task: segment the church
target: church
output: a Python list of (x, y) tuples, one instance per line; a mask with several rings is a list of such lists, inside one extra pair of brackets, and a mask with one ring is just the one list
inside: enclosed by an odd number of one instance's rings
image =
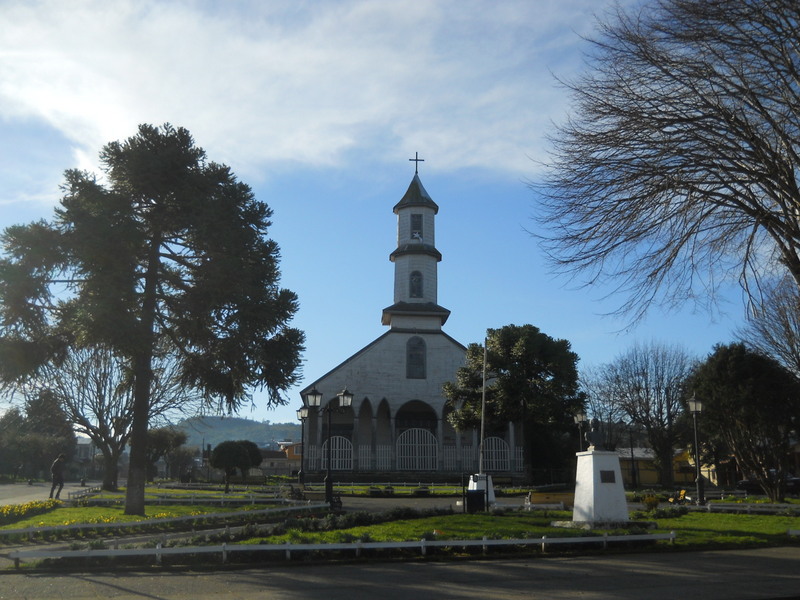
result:
[[(435, 244), (435, 221), (439, 208), (425, 189), (415, 168), (415, 174), (406, 192), (393, 208), (397, 221), (396, 247), (388, 257), (394, 267), (394, 302), (382, 310), (382, 324), (389, 328), (384, 334), (299, 392), (309, 413), (303, 424), (304, 472), (326, 471), (329, 451), (331, 471), (367, 474), (379, 473), (412, 476), (476, 473), (479, 466), (479, 432), (475, 430), (458, 432), (448, 422), (449, 407), (442, 392), (443, 383), (455, 380), (457, 369), (465, 365), (466, 347), (442, 330), (451, 312), (438, 303), (437, 269), (442, 256)], [(486, 472), (511, 475), (524, 470), (518, 427), (509, 423), (506, 431), (484, 438), (482, 466)], [(346, 388), (348, 399), (343, 403), (340, 395)]]

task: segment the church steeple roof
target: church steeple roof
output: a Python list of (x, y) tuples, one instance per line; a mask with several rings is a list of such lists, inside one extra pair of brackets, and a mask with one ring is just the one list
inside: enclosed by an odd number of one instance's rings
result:
[(424, 206), (434, 209), (434, 214), (438, 213), (439, 207), (432, 199), (422, 184), (418, 174), (416, 172), (403, 198), (394, 206), (393, 211), (396, 215), (400, 209), (417, 206)]

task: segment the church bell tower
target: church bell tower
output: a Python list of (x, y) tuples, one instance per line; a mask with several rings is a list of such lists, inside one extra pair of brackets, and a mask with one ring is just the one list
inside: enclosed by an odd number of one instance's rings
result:
[[(390, 326), (392, 330), (427, 331), (439, 331), (451, 312), (437, 304), (437, 267), (443, 256), (435, 247), (435, 218), (439, 208), (426, 191), (415, 168), (415, 174), (404, 196), (394, 207), (393, 211), (397, 216), (397, 246), (388, 259), (394, 263), (394, 304), (383, 310), (382, 324)], [(411, 159), (418, 164), (422, 159)]]

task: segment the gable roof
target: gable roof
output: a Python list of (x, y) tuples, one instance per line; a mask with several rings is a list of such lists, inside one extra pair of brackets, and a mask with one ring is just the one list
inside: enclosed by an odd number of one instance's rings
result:
[[(410, 332), (400, 329), (394, 329), (386, 332), (327, 372), (310, 383), (305, 386), (299, 393), (302, 398), (315, 387), (319, 383), (358, 357), (371, 349), (380, 343), (389, 336), (400, 334), (402, 335)], [(415, 331), (415, 333), (423, 333), (433, 335), (442, 336), (455, 346), (465, 353), (467, 349), (465, 346), (441, 330), (422, 331)]]

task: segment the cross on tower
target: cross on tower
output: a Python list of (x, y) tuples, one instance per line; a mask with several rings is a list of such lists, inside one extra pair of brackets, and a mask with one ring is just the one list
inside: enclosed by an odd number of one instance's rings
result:
[(424, 159), (419, 159), (418, 156), (418, 152), (415, 152), (415, 158), (413, 159), (409, 159), (409, 161), (415, 162), (415, 175), (418, 174), (418, 163), (420, 162), (424, 162)]

